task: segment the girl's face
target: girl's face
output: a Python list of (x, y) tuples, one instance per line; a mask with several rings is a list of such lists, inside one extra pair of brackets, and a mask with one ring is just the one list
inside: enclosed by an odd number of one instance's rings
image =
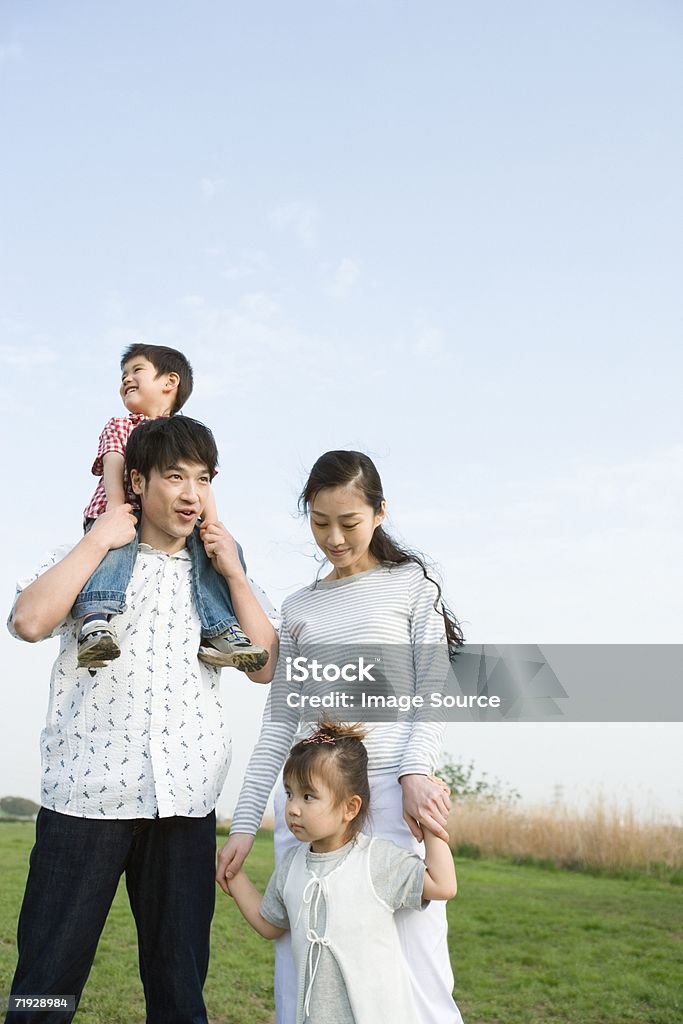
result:
[(340, 803), (336, 802), (334, 795), (330, 789), (319, 776), (314, 776), (309, 787), (300, 787), (294, 779), (285, 780), (286, 803), (285, 814), (288, 827), (296, 838), (311, 845), (311, 849), (316, 853), (331, 852), (344, 845), (349, 822), (355, 817), (360, 809), (361, 801), (359, 796), (352, 796)]
[(384, 519), (384, 501), (379, 512), (375, 513), (362, 494), (353, 484), (322, 489), (313, 498), (310, 508), (311, 528), (317, 545), (334, 567), (337, 577), (349, 576), (372, 567), (377, 562), (368, 550), (375, 529)]

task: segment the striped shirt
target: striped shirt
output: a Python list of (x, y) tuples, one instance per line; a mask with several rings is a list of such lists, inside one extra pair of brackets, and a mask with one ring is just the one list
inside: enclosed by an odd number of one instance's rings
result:
[[(402, 645), (408, 657), (401, 660), (410, 676), (408, 690), (417, 694), (428, 679), (432, 689), (434, 680), (445, 681), (449, 664), (443, 614), (434, 605), (437, 594), (434, 583), (426, 579), (419, 565), (410, 562), (399, 565), (384, 564), (349, 577), (314, 583), (286, 599), (282, 608), (279, 661), (264, 712), (261, 733), (251, 757), (232, 821), (231, 831), (254, 834), (259, 827), (271, 790), (293, 744), (311, 734), (317, 727), (295, 707), (289, 707), (281, 695), (297, 691), (299, 698), (321, 691), (312, 681), (296, 682), (290, 666), (294, 658), (314, 659), (324, 645), (346, 652), (350, 661), (355, 651)], [(395, 722), (382, 722), (371, 727), (365, 740), (369, 771), (397, 774), (431, 774), (437, 767), (444, 724), (432, 721), (420, 721), (419, 712)], [(346, 690), (355, 684), (344, 683)]]

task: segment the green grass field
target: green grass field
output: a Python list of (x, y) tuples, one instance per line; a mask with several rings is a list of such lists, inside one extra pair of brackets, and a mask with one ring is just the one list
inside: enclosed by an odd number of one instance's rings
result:
[[(449, 906), (451, 955), (456, 975), (456, 996), (466, 1024), (677, 1024), (683, 1017), (680, 970), (683, 929), (683, 889), (658, 880), (602, 878), (484, 860), (462, 860), (458, 866), (460, 894)], [(272, 946), (250, 931), (228, 898), (219, 892), (213, 930), (212, 956), (206, 994), (211, 1024), (266, 1024), (272, 1020)], [(144, 1019), (143, 995), (138, 975), (135, 931), (123, 886), (119, 891), (99, 946), (97, 958), (76, 1019), (83, 1024), (140, 1024)], [(0, 892), (0, 991), (7, 991), (15, 962), (15, 930), (33, 835), (32, 824), (0, 824), (0, 860), (3, 880)], [(250, 876), (263, 888), (272, 868), (272, 837), (260, 835), (249, 860)]]

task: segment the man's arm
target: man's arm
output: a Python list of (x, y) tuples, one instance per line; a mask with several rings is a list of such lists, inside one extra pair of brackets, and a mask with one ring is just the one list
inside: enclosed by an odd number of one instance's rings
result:
[(92, 527), (66, 557), (48, 570), (23, 591), (18, 597), (13, 610), (12, 619), (14, 630), (21, 639), (30, 642), (36, 642), (48, 636), (56, 626), (65, 620), (83, 586), (103, 559), (109, 550), (123, 546), (135, 538), (136, 520), (129, 505), (123, 505), (98, 517)]
[(268, 649), (270, 654), (269, 661), (260, 671), (246, 674), (253, 682), (268, 683), (273, 679), (278, 653), (278, 643), (277, 634), (258, 600), (254, 594), (240, 562), (234, 538), (221, 522), (201, 524), (200, 534), (208, 556), (216, 569), (225, 579), (228, 585), (235, 614), (242, 630), (246, 633), (254, 644)]

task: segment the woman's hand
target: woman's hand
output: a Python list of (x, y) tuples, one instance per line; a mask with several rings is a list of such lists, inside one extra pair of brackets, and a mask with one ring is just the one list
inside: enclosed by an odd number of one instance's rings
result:
[(235, 833), (229, 837), (227, 842), (219, 852), (216, 877), (216, 881), (226, 894), (231, 895), (229, 888), (229, 881), (237, 875), (251, 850), (255, 839), (254, 835), (243, 833)]
[(447, 842), (449, 838), (446, 826), (451, 805), (449, 788), (444, 781), (436, 777), (418, 774), (407, 774), (399, 779), (403, 792), (403, 816), (415, 838), (419, 841), (423, 841), (423, 828)]

